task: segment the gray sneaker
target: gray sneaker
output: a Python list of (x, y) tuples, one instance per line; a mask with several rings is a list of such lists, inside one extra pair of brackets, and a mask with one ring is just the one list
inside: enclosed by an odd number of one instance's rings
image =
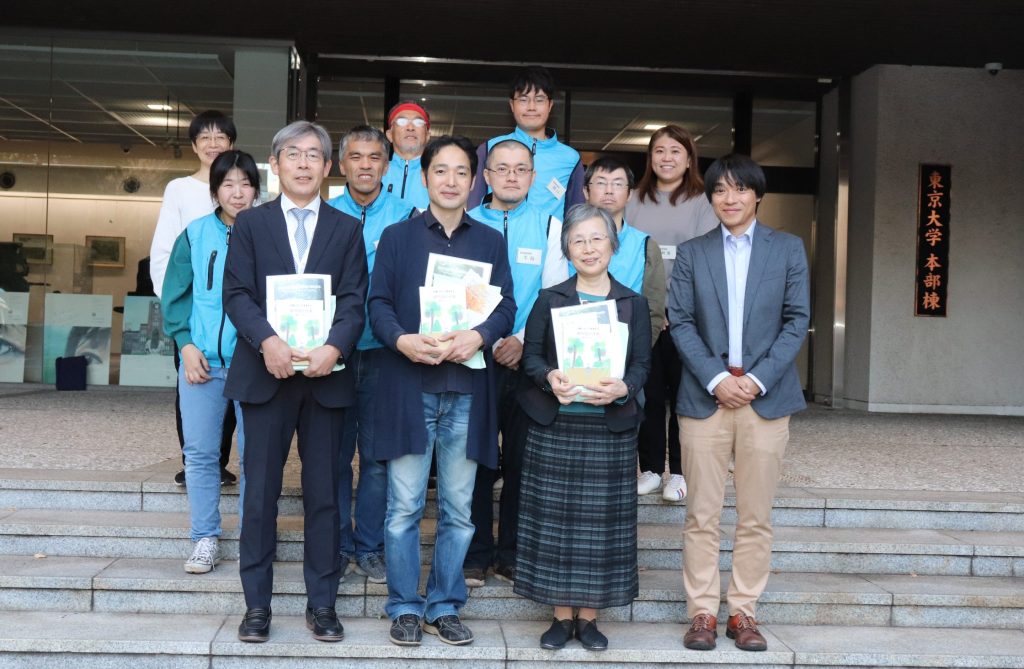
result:
[(188, 573), (198, 574), (207, 573), (213, 570), (220, 558), (219, 545), (219, 540), (215, 537), (204, 537), (195, 543), (191, 557), (186, 562), (183, 569)]
[(474, 639), (472, 632), (465, 626), (457, 615), (444, 615), (439, 617), (434, 622), (425, 622), (423, 626), (425, 632), (438, 636), (440, 640), (448, 644), (455, 645), (465, 645), (471, 643)]
[(377, 553), (369, 553), (362, 556), (357, 557), (354, 571), (358, 574), (365, 576), (370, 583), (381, 584), (386, 583), (386, 566), (383, 554)]
[(417, 646), (421, 644), (422, 638), (422, 632), (420, 618), (413, 614), (402, 614), (393, 621), (390, 630), (389, 637), (392, 643), (401, 646)]

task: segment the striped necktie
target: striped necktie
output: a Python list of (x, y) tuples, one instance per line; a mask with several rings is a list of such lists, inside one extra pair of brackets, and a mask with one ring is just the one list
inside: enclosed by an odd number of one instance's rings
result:
[(294, 234), (294, 238), (296, 245), (297, 256), (296, 261), (296, 270), (309, 246), (307, 234), (305, 227), (305, 221), (308, 216), (313, 213), (311, 210), (296, 208), (289, 210), (295, 217), (298, 223)]

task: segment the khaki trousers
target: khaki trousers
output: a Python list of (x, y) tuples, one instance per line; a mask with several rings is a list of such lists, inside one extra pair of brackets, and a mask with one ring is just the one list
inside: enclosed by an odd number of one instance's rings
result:
[(733, 551), (732, 573), (726, 599), (729, 615), (741, 612), (753, 617), (757, 600), (767, 584), (770, 568), (772, 535), (771, 512), (783, 457), (789, 436), (789, 416), (772, 420), (763, 419), (748, 405), (739, 409), (720, 408), (707, 419), (679, 417), (684, 471), (688, 487), (687, 512), (684, 528), (684, 584), (687, 600), (687, 612), (690, 620), (699, 612), (708, 612), (717, 617), (721, 593), (719, 565), (720, 533), (719, 528), (730, 456), (735, 458), (734, 472), (738, 521)]

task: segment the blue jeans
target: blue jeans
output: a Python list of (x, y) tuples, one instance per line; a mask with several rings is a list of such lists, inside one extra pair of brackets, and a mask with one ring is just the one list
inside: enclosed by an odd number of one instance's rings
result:
[[(382, 348), (362, 351), (355, 351), (345, 362), (356, 378), (357, 406), (346, 411), (341, 447), (341, 458), (338, 501), (341, 520), (341, 552), (358, 558), (371, 553), (384, 553), (384, 525), (387, 502), (387, 466), (373, 458), (373, 413), (380, 373), (379, 358), (386, 351)], [(359, 452), (359, 478), (355, 508), (355, 527), (353, 532), (351, 505), (353, 474), (351, 465), (357, 443)]]
[[(433, 621), (444, 615), (456, 614), (466, 601), (467, 593), (462, 570), (464, 558), (474, 532), (470, 517), (477, 462), (465, 458), (472, 395), (450, 392), (438, 393), (423, 393), (424, 418), (426, 423), (427, 441), (425, 453), (406, 455), (388, 462), (388, 500), (385, 530), (388, 594), (386, 612), (392, 620), (403, 614), (413, 614)], [(420, 557), (420, 522), (423, 512), (432, 453), (437, 450), (437, 498), (439, 514), (433, 560), (426, 587), (426, 598), (419, 595)]]
[[(193, 542), (205, 537), (220, 537), (222, 532), (219, 508), (221, 488), (220, 446), (225, 412), (229, 401), (223, 394), (228, 369), (211, 366), (209, 374), (211, 379), (205, 383), (190, 385), (185, 378), (184, 364), (179, 370), (179, 389), (184, 445), (186, 488), (190, 510), (190, 536)], [(235, 401), (235, 413), (238, 426), (237, 439), (240, 466), (239, 487), (239, 528), (241, 525), (241, 512), (245, 486), (244, 459), (244, 433), (240, 406)]]

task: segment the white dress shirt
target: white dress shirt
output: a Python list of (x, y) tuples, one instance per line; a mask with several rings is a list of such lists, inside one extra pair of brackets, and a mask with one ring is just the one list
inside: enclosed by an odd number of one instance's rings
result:
[[(321, 200), (319, 196), (303, 207), (299, 207), (282, 193), (281, 198), (281, 205), (285, 218), (289, 243), (292, 256), (295, 262), (296, 274), (304, 273), (309, 250), (312, 246), (313, 239), (318, 217)], [(291, 211), (295, 208), (301, 208), (313, 212), (304, 220), (304, 227), (306, 232), (308, 244), (305, 252), (300, 258), (295, 240), (295, 233), (298, 227), (298, 220)]]
[[(732, 235), (724, 225), (721, 226), (724, 244), (724, 256), (727, 282), (728, 308), (728, 333), (729, 337), (728, 356), (728, 365), (732, 367), (743, 367), (743, 320), (745, 293), (754, 231), (756, 224), (756, 219), (744, 233), (737, 237)], [(731, 372), (723, 371), (714, 377), (706, 388), (712, 395), (715, 388)], [(756, 377), (747, 373), (760, 389), (763, 395), (766, 391), (762, 383)]]

